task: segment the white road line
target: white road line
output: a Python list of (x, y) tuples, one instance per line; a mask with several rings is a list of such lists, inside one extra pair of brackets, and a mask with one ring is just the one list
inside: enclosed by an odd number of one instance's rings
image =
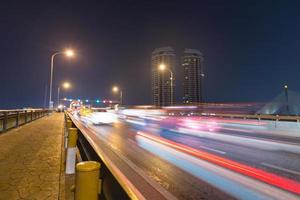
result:
[(199, 146), (200, 148), (212, 151), (225, 155), (223, 154), (226, 154), (226, 152), (212, 148), (204, 146)]
[(277, 166), (267, 163), (263, 162), (261, 164), (268, 167), (283, 171), (297, 175), (299, 175), (300, 177), (300, 172), (292, 170)]

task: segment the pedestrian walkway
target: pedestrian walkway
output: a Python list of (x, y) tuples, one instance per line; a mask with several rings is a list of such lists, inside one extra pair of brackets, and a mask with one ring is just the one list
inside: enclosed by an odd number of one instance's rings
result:
[(63, 147), (62, 143), (63, 135), (63, 114), (56, 113), (49, 116), (44, 117), (33, 122), (7, 132), (0, 135), (0, 200), (13, 200), (17, 199), (40, 200), (46, 199), (52, 200), (59, 199), (60, 187), (60, 177)]

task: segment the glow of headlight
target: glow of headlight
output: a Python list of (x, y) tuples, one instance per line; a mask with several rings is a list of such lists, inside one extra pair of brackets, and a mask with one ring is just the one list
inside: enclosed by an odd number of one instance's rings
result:
[(126, 119), (126, 122), (138, 125), (144, 126), (147, 124), (144, 122), (130, 119)]
[(181, 122), (180, 125), (181, 125), (188, 128), (195, 129), (200, 129), (201, 127), (202, 126), (195, 121), (191, 119), (184, 119), (182, 124)]
[(147, 115), (162, 115), (163, 113), (159, 110), (153, 110), (137, 109), (125, 109), (127, 110), (123, 110), (122, 113), (122, 114), (126, 115), (137, 116), (141, 117)]
[(102, 112), (95, 112), (90, 116), (90, 120), (95, 123), (103, 123), (105, 124), (112, 123), (116, 122), (118, 118), (116, 117), (118, 116), (112, 113)]
[(167, 106), (162, 108), (169, 109), (195, 109), (198, 107), (196, 106)]

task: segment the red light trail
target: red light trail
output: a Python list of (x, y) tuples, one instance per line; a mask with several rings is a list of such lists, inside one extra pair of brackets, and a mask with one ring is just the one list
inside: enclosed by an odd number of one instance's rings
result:
[(171, 141), (167, 139), (148, 134), (141, 132), (136, 133), (141, 136), (151, 140), (168, 146), (176, 149), (183, 152), (218, 165), (237, 172), (264, 182), (269, 184), (291, 192), (295, 193), (299, 195), (300, 193), (300, 183), (278, 175), (259, 169), (242, 164), (222, 157), (214, 155), (210, 153), (196, 149)]

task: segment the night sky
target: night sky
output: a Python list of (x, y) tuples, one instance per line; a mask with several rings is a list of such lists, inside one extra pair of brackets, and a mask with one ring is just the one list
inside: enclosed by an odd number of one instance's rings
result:
[[(0, 108), (42, 107), (44, 103), (45, 84), (49, 84), (51, 54), (69, 47), (74, 48), (77, 54), (75, 58), (69, 59), (59, 55), (55, 60), (54, 89), (54, 100), (56, 100), (57, 85), (65, 80), (69, 81), (74, 85), (71, 91), (62, 91), (62, 97), (92, 99), (101, 99), (113, 97), (111, 86), (118, 83), (123, 89), (125, 104), (151, 104), (151, 79), (150, 56), (154, 48), (165, 46), (172, 46), (176, 52), (179, 63), (184, 48), (197, 48), (204, 54), (204, 100), (211, 102), (265, 102), (270, 101), (283, 91), (283, 84), (288, 84), (291, 90), (300, 92), (299, 78), (300, 74), (300, 1), (287, 0), (279, 1), (273, 0), (265, 1), (261, 0), (241, 1), (224, 0), (196, 1), (164, 1), (132, 1), (123, 0), (115, 1), (103, 1), (99, 0), (94, 2), (82, 1), (64, 1), (58, 2), (50, 1), (46, 3), (25, 1), (5, 3), (1, 2), (0, 9), (0, 53), (1, 85)], [(181, 101), (182, 96), (181, 69), (178, 63), (176, 73), (176, 95), (177, 101)]]

